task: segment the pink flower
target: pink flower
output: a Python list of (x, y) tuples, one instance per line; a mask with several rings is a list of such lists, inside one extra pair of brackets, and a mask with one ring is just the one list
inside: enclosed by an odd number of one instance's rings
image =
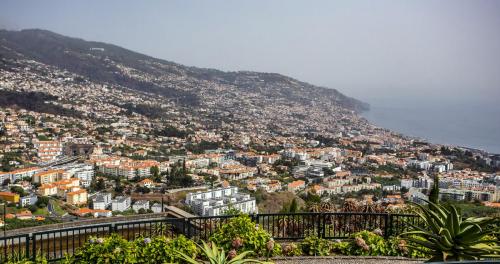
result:
[(274, 248), (274, 240), (270, 239), (272, 240), (269, 240), (266, 244), (267, 249), (268, 251), (272, 251)]
[(398, 244), (398, 247), (401, 252), (405, 254), (409, 253), (408, 252), (407, 242), (404, 240), (400, 240)]
[(374, 230), (373, 233), (378, 235), (381, 236), (383, 235), (383, 231), (379, 228), (378, 228)]
[(232, 259), (237, 256), (237, 253), (235, 249), (233, 249), (229, 251), (228, 254), (228, 258), (231, 259)]
[(240, 238), (239, 237), (235, 238), (232, 242), (232, 247), (236, 249), (241, 248), (239, 247), (243, 246), (243, 240)]
[(369, 247), (366, 243), (364, 239), (360, 237), (356, 237), (355, 240), (356, 245), (360, 247), (365, 251), (369, 251)]

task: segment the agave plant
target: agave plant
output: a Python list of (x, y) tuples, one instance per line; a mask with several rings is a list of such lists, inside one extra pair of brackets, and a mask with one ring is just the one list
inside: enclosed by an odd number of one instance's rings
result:
[[(227, 256), (225, 252), (221, 247), (220, 250), (214, 242), (209, 245), (202, 240), (203, 246), (197, 245), (201, 250), (202, 254), (207, 258), (210, 264), (231, 264), (254, 263), (261, 263), (266, 264), (270, 262), (263, 262), (258, 260), (246, 258), (247, 255), (251, 253), (251, 251), (246, 251), (238, 255), (234, 250), (230, 251)], [(185, 254), (181, 252), (177, 252), (180, 254), (182, 259), (188, 263), (195, 264), (205, 263), (204, 262), (200, 262)]]
[(433, 257), (428, 261), (451, 261), (476, 260), (486, 258), (500, 258), (500, 247), (497, 239), (491, 239), (499, 231), (498, 227), (491, 228), (491, 224), (495, 219), (488, 217), (471, 217), (463, 219), (460, 212), (452, 205), (445, 206), (427, 202), (429, 206), (414, 204), (420, 208), (416, 213), (424, 220), (425, 227), (412, 225), (412, 231), (406, 232), (401, 235), (414, 244), (420, 247), (408, 246), (423, 252), (430, 253)]

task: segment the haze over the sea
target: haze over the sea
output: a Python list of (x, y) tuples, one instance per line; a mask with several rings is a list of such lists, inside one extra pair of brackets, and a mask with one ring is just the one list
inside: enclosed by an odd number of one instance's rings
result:
[(493, 101), (489, 103), (468, 102), (458, 103), (452, 103), (444, 101), (426, 101), (425, 104), (408, 101), (385, 101), (380, 101), (372, 102), (370, 111), (363, 113), (363, 116), (376, 125), (383, 127), (411, 136), (419, 137), (427, 140), (432, 143), (443, 144), (448, 144), (484, 150), (493, 153), (500, 154), (500, 104)]

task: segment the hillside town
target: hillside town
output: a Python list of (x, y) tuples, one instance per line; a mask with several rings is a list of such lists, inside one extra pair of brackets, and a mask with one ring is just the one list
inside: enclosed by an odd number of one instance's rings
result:
[[(313, 196), (325, 201), (338, 201), (353, 199), (400, 207), (407, 201), (418, 202), (426, 198), (434, 181), (439, 178), (440, 199), (461, 202), (474, 202), (493, 208), (500, 208), (500, 157), (479, 151), (430, 144), (398, 135), (375, 127), (369, 130), (340, 132), (333, 138), (294, 136), (265, 136), (248, 133), (221, 134), (213, 130), (184, 131), (182, 127), (171, 127), (177, 135), (157, 136), (150, 134), (139, 122), (154, 123), (144, 116), (120, 117), (120, 121), (98, 126), (86, 120), (14, 108), (2, 108), (0, 112), (0, 181), (1, 185), (0, 198), (6, 205), (6, 224), (12, 223), (13, 228), (23, 221), (32, 225), (74, 220), (80, 218), (113, 216), (163, 212), (167, 204), (173, 204), (191, 213), (204, 216), (220, 215), (233, 209), (252, 214), (260, 212), (259, 205), (266, 202), (256, 198), (263, 193), (274, 194), (287, 193), (306, 201)], [(179, 190), (185, 198), (176, 200), (154, 201), (141, 198), (141, 194), (162, 196)]]
[[(245, 72), (221, 72), (189, 67), (145, 57), (123, 60), (107, 50), (114, 47), (88, 42), (64, 51), (68, 65), (95, 62), (94, 74), (82, 75), (79, 68), (69, 70), (49, 61), (45, 63), (30, 59), (28, 55), (13, 51), (7, 42), (0, 46), (3, 54), (0, 67), (0, 200), (4, 204), (2, 226), (9, 229), (77, 220), (164, 212), (169, 205), (194, 215), (213, 216), (239, 211), (250, 214), (285, 212), (292, 201), (298, 202), (301, 211), (314, 211), (320, 203), (332, 204), (331, 210), (342, 210), (342, 205), (349, 201), (365, 204), (376, 204), (388, 209), (404, 211), (409, 201), (419, 203), (427, 199), (435, 182), (440, 188), (439, 199), (475, 206), (481, 210), (500, 210), (500, 155), (463, 147), (432, 144), (420, 139), (405, 136), (371, 124), (358, 113), (367, 106), (334, 90), (314, 86), (277, 74)], [(111, 80), (102, 75), (105, 68), (118, 78)], [(49, 34), (54, 40), (62, 36), (36, 30), (36, 34)]]

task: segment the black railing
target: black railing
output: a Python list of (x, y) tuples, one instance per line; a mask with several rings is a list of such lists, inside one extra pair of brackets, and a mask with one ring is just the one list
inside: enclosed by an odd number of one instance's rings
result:
[[(408, 230), (412, 226), (409, 224), (421, 225), (422, 221), (416, 215), (400, 214), (373, 213), (336, 212), (334, 213), (304, 213), (262, 214), (250, 215), (253, 221), (269, 233), (275, 240), (299, 240), (312, 235), (327, 239), (340, 238), (347, 238), (352, 234), (364, 230), (368, 230), (372, 231), (379, 229), (385, 237), (396, 235)], [(194, 237), (205, 240), (209, 238), (216, 230), (233, 216), (217, 216), (213, 217), (199, 217), (189, 218), (185, 220), (187, 224), (184, 232), (187, 236)]]
[[(57, 261), (73, 253), (93, 236), (104, 236), (116, 233), (128, 240), (133, 240), (139, 237), (147, 237), (164, 236), (171, 237), (181, 234), (194, 239), (208, 240), (215, 231), (234, 216), (218, 216), (214, 217), (169, 218), (133, 221), (94, 225), (46, 231), (29, 234), (17, 235), (0, 238), (0, 264), (10, 257), (35, 259), (37, 255), (42, 255), (50, 261)], [(338, 212), (336, 213), (298, 213), (276, 214), (260, 214), (250, 215), (254, 223), (269, 233), (277, 240), (299, 240), (312, 235), (328, 239), (339, 238), (347, 238), (352, 234), (364, 230), (372, 231), (378, 229), (386, 236), (397, 235), (409, 229), (411, 224), (416, 225), (422, 225), (422, 221), (418, 216), (412, 215), (377, 213), (364, 213)]]

